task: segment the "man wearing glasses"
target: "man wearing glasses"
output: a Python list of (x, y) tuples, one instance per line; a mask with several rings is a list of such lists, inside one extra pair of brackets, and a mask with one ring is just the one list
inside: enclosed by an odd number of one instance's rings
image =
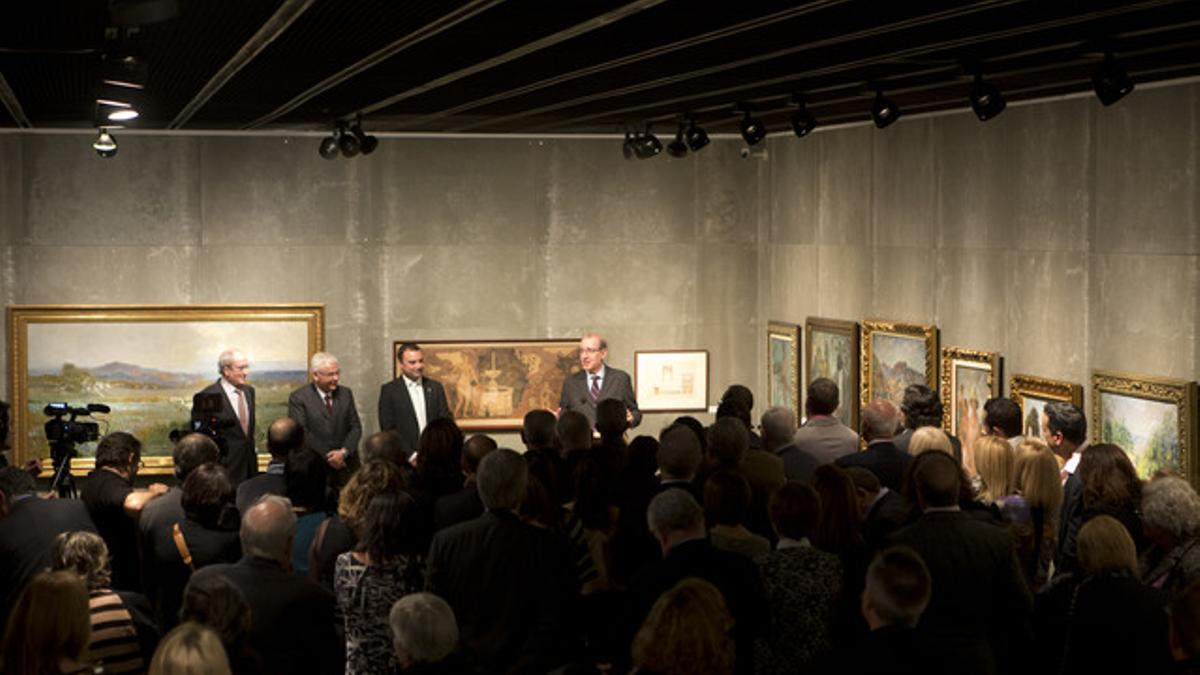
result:
[(641, 423), (642, 415), (637, 405), (630, 377), (626, 372), (608, 366), (605, 362), (608, 353), (606, 341), (598, 334), (592, 333), (583, 336), (580, 341), (579, 354), (582, 370), (567, 377), (563, 385), (560, 400), (560, 411), (575, 410), (585, 415), (594, 428), (596, 421), (596, 408), (599, 401), (607, 399), (618, 399), (625, 405), (627, 419), (631, 428)]
[(333, 470), (338, 472), (341, 485), (357, 464), (357, 452), (362, 432), (362, 428), (352, 391), (347, 387), (340, 385), (340, 365), (336, 356), (320, 351), (311, 358), (310, 367), (312, 382), (292, 392), (288, 400), (288, 416), (294, 419), (303, 427), (308, 446), (322, 455)]

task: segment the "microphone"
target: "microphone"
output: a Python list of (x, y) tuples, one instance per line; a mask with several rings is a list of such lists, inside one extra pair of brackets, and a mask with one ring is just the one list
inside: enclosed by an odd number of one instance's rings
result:
[(110, 406), (103, 404), (89, 403), (87, 406), (87, 410), (90, 412), (97, 412), (106, 414), (111, 412)]

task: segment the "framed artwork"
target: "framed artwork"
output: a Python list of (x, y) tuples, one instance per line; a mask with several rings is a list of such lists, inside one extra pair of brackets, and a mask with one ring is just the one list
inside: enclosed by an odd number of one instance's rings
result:
[(1195, 486), (1200, 480), (1200, 468), (1197, 461), (1197, 387), (1196, 382), (1098, 370), (1093, 372), (1091, 382), (1092, 417), (1090, 425), (1094, 442), (1113, 443), (1125, 449), (1142, 479), (1148, 479), (1158, 470), (1170, 470), (1188, 478)]
[(801, 377), (800, 346), (802, 339), (802, 331), (800, 326), (788, 323), (771, 321), (768, 325), (767, 336), (767, 380), (768, 402), (771, 407), (780, 406), (792, 409), (798, 421), (801, 416), (801, 398), (800, 387)]
[(806, 321), (805, 385), (822, 376), (838, 384), (840, 403), (835, 415), (844, 424), (852, 429), (858, 430), (859, 402), (859, 338), (857, 322), (809, 317)]
[(943, 428), (949, 433), (959, 437), (965, 453), (969, 451), (975, 439), (985, 432), (984, 419), (984, 406), (988, 399), (1000, 396), (1001, 385), (1001, 359), (997, 353), (954, 347), (946, 347), (941, 350), (940, 395), (944, 405)]
[(1023, 422), (1022, 436), (1044, 439), (1045, 421), (1043, 410), (1046, 404), (1051, 401), (1069, 402), (1082, 409), (1083, 405), (1083, 387), (1076, 383), (1030, 375), (1014, 374), (1009, 381), (1009, 396), (1020, 406)]
[[(567, 376), (581, 369), (578, 356), (579, 339), (549, 339), (540, 340), (415, 341), (421, 346), (425, 362), (425, 374), (443, 384), (451, 412), (460, 428), (480, 430), (520, 430), (526, 413), (538, 409), (558, 409), (563, 383)], [(398, 359), (399, 348), (407, 340), (396, 340), (392, 346), (393, 377), (401, 377)]]
[(709, 355), (707, 350), (656, 350), (656, 351), (635, 351), (634, 387), (639, 408), (644, 412), (691, 412), (708, 410), (708, 367)]
[[(193, 395), (219, 378), (217, 363), (220, 352), (235, 347), (246, 353), (250, 363), (249, 383), (256, 388), (256, 439), (260, 467), (266, 465), (265, 434), (271, 420), (287, 415), (287, 399), (290, 392), (308, 382), (308, 358), (324, 346), (324, 306), (317, 304), (276, 305), (112, 306), (52, 305), (12, 306), (8, 308), (10, 393), (13, 399), (14, 463), (51, 455), (44, 424), (52, 418), (43, 411), (49, 403), (66, 403), (77, 410), (95, 403), (112, 411), (78, 416), (77, 423), (96, 424), (99, 435), (118, 430), (129, 431), (143, 443), (144, 474), (172, 473), (170, 431), (188, 429)], [(71, 472), (84, 473), (93, 468), (96, 442), (79, 440)]]
[(861, 331), (861, 405), (866, 406), (873, 399), (889, 399), (898, 407), (902, 404), (904, 388), (913, 384), (924, 384), (936, 390), (938, 383), (937, 379), (938, 335), (936, 326), (884, 321), (863, 321)]

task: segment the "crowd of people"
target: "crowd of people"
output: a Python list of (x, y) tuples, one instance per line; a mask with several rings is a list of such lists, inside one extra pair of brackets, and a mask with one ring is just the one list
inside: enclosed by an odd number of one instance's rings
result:
[(1167, 474), (1140, 479), (1121, 447), (1087, 443), (1086, 417), (1069, 402), (1046, 405), (1043, 438), (1023, 437), (1021, 411), (1011, 400), (991, 399), (979, 437), (965, 445), (929, 422), (942, 420), (941, 401), (927, 386), (910, 386), (900, 407), (881, 399), (864, 406), (857, 432), (836, 421), (837, 384), (820, 378), (808, 386), (803, 426), (788, 408), (771, 407), (754, 424), (752, 392), (736, 384), (724, 394), (712, 425), (681, 416), (654, 435), (629, 436), (634, 417), (620, 398), (595, 399), (594, 420), (578, 410), (535, 410), (525, 415), (520, 449), (501, 448), (487, 435), (466, 436), (449, 416), (423, 418), (414, 453), (396, 430), (372, 434), (342, 471), (328, 447), (310, 448), (303, 424), (288, 416), (270, 423), (268, 472), (235, 482), (210, 436), (188, 434), (173, 447), (176, 486), (133, 489), (142, 451), (138, 438), (116, 431), (102, 438), (79, 499), (43, 498), (26, 467), (0, 468), (0, 672), (7, 673), (417, 673), (991, 673), (1200, 672), (1200, 497), (1185, 479)]

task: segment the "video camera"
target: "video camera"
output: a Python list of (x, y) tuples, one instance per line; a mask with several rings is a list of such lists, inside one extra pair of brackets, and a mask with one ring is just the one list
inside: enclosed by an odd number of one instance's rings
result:
[(99, 422), (78, 422), (76, 418), (90, 416), (94, 413), (110, 413), (112, 408), (104, 404), (90, 403), (80, 407), (74, 407), (65, 402), (56, 402), (44, 406), (43, 413), (50, 418), (44, 425), (44, 431), (51, 450), (51, 459), (55, 472), (51, 490), (57, 488), (62, 497), (72, 497), (74, 490), (69, 470), (70, 460), (77, 455), (76, 444), (95, 441), (100, 438)]
[(192, 433), (200, 433), (212, 438), (217, 444), (222, 461), (227, 455), (227, 444), (224, 436), (220, 431), (234, 425), (237, 421), (228, 419), (219, 419), (223, 406), (223, 393), (198, 393), (193, 396), (192, 418), (188, 427), (181, 429), (172, 429), (168, 436), (172, 443), (176, 443), (185, 436)]

